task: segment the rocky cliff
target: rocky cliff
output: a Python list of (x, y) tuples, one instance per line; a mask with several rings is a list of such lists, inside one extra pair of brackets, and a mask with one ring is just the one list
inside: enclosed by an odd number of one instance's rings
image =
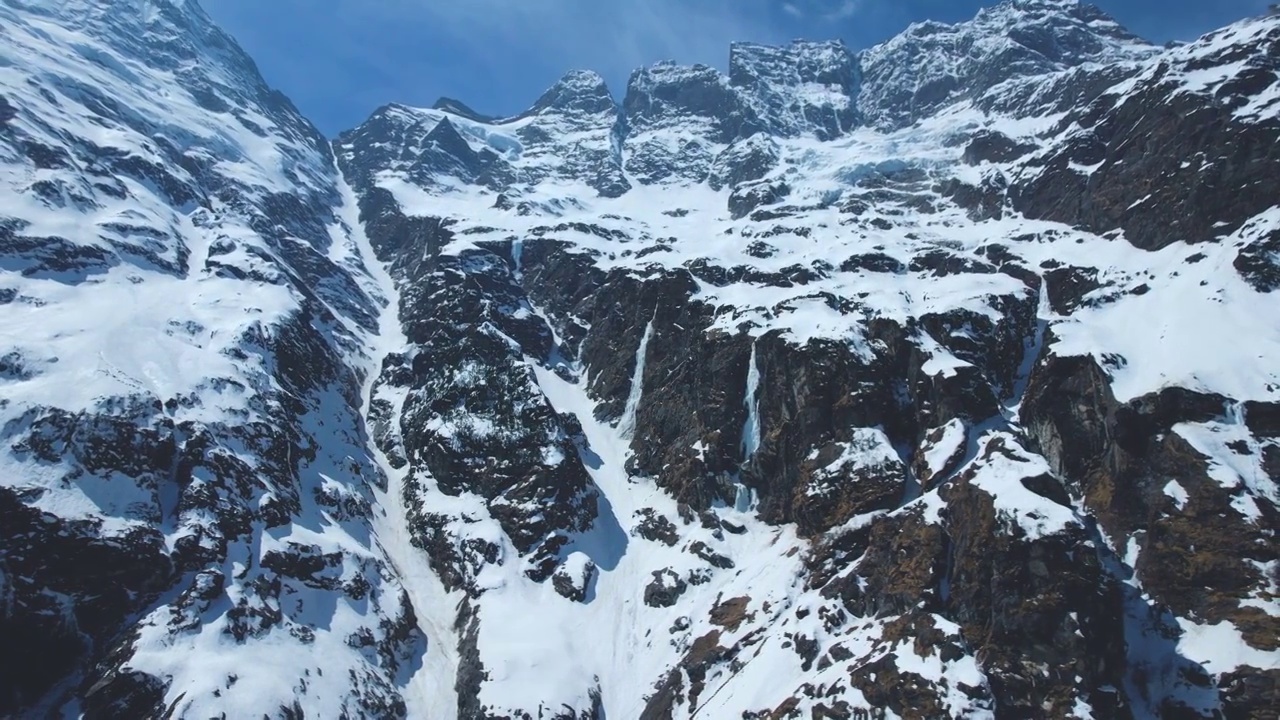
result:
[(369, 716), (403, 716), (402, 680), (420, 665), (425, 645), (409, 596), (371, 527), (385, 480), (364, 428), (365, 389), (377, 364), (368, 352), (385, 300), (358, 224), (355, 198), (341, 179), (328, 144), (283, 96), (265, 87), (252, 62), (192, 2), (101, 2), (0, 4), (0, 184), (0, 358), (0, 715), (18, 717)]
[(1271, 718), (1280, 699), (1280, 489), (1280, 214), (1274, 195), (1280, 171), (1280, 17), (1247, 19), (1188, 44), (1161, 49), (1133, 36), (1099, 9), (1063, 0), (1010, 0), (958, 25), (924, 23), (861, 53), (837, 43), (734, 44), (727, 72), (663, 62), (634, 72), (619, 103), (595, 73), (571, 72), (517, 117), (489, 118), (452, 99), (424, 109), (390, 104), (330, 144), (259, 78), (250, 60), (188, 0), (119, 0), (111, 4), (2, 5), (5, 62), (0, 65), (0, 312), (14, 332), (0, 349), (0, 598), (0, 714), (103, 717), (818, 718)]

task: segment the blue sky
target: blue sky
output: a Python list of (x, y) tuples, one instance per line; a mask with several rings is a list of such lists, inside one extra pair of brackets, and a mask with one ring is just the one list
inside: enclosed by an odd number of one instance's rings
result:
[[(949, 22), (970, 18), (979, 7), (994, 3), (964, 0), (322, 0), (201, 0), (204, 7), (257, 61), (268, 82), (286, 93), (329, 136), (358, 124), (377, 107), (390, 102), (427, 106), (441, 96), (458, 98), (484, 114), (509, 115), (523, 110), (569, 69), (592, 69), (604, 75), (616, 97), (622, 95), (631, 69), (666, 58), (726, 68), (729, 42), (736, 40), (781, 43), (797, 37), (812, 39), (840, 38), (855, 48), (866, 47), (893, 35), (915, 20), (931, 19)], [(1158, 41), (1193, 38), (1208, 30), (1263, 11), (1271, 0), (1096, 0), (1097, 4), (1139, 35)]]

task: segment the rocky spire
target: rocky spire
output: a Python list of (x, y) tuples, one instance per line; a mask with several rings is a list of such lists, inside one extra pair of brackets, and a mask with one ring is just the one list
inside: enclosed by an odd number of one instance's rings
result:
[(576, 70), (568, 72), (554, 85), (544, 93), (524, 115), (553, 113), (591, 115), (616, 112), (616, 104), (603, 78), (593, 71)]
[(823, 140), (839, 136), (856, 125), (859, 121), (856, 104), (861, 80), (861, 69), (857, 56), (841, 42), (818, 42), (796, 41), (787, 46), (779, 47), (750, 43), (734, 43), (730, 48), (729, 82), (742, 96), (760, 122), (763, 129), (781, 137), (812, 134)]
[(863, 87), (858, 106), (868, 123), (886, 128), (908, 125), (957, 100), (977, 97), (1003, 82), (1042, 75), (1090, 63), (1121, 63), (1148, 57), (1156, 48), (1133, 35), (1096, 7), (1071, 0), (1009, 0), (978, 12), (972, 20), (952, 25), (931, 21), (912, 24), (903, 33), (862, 53)]

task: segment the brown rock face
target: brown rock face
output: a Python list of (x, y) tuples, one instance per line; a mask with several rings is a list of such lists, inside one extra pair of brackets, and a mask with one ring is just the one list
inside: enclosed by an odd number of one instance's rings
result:
[[(1007, 717), (1033, 717), (1042, 712), (1061, 717), (1070, 712), (1080, 692), (1096, 707), (1124, 703), (1115, 690), (1125, 673), (1125, 650), (1120, 591), (1091, 552), (1088, 534), (1082, 526), (1042, 538), (1027, 538), (996, 515), (991, 496), (962, 476), (945, 491), (948, 501), (947, 524), (951, 539), (950, 574), (946, 603), (967, 641), (977, 647), (993, 693)], [(988, 452), (1000, 452), (989, 445)]]
[[(1123, 404), (1116, 401), (1100, 368), (1089, 358), (1050, 358), (1033, 376), (1024, 407), (1029, 433), (1078, 497), (1095, 513), (1104, 532), (1114, 539), (1138, 538), (1142, 551), (1136, 568), (1146, 588), (1180, 615), (1189, 613), (1208, 618), (1224, 618), (1235, 615), (1234, 606), (1243, 593), (1264, 581), (1251, 562), (1266, 563), (1277, 557), (1271, 538), (1277, 523), (1274, 508), (1259, 503), (1260, 522), (1250, 522), (1233, 504), (1234, 494), (1212, 477), (1206, 458), (1171, 428), (1179, 422), (1204, 421), (1223, 411), (1223, 400), (1176, 389)], [(1188, 495), (1180, 507), (1165, 491), (1174, 482)]]
[[(1272, 581), (1259, 570), (1278, 557), (1273, 535), (1280, 522), (1274, 507), (1264, 502), (1241, 504), (1239, 492), (1215, 478), (1208, 459), (1173, 428), (1179, 423), (1206, 422), (1224, 412), (1224, 399), (1175, 388), (1125, 403), (1116, 401), (1100, 368), (1090, 358), (1048, 358), (1032, 378), (1023, 410), (1030, 437), (1068, 484), (1071, 493), (1098, 518), (1100, 528), (1116, 547), (1129, 543), (1136, 553), (1135, 576), (1158, 603), (1178, 616), (1206, 624), (1229, 621), (1239, 629), (1249, 645), (1266, 651), (1277, 647), (1280, 627), (1275, 618), (1240, 602)], [(1240, 698), (1271, 681), (1236, 679), (1231, 686), (1221, 685), (1223, 702), (1251, 703)], [(1253, 518), (1240, 508), (1258, 512)]]
[[(1226, 46), (1217, 56), (1169, 60), (1137, 81), (1138, 86), (1118, 103), (1105, 94), (1063, 121), (1065, 127), (1077, 122), (1080, 128), (1034, 164), (1042, 169), (1029, 184), (1013, 186), (1011, 194), (1015, 208), (1029, 216), (1083, 226), (1100, 233), (1119, 228), (1135, 246), (1154, 251), (1176, 242), (1206, 242), (1229, 233), (1274, 204), (1270, 180), (1280, 171), (1280, 151), (1275, 143), (1280, 127), (1274, 119), (1242, 119), (1236, 114), (1247, 97), (1274, 84), (1274, 59), (1280, 31), (1273, 27), (1250, 48)], [(1223, 74), (1231, 79), (1218, 88), (1215, 96), (1180, 91), (1187, 72), (1212, 71), (1242, 60), (1248, 68)]]
[(905, 431), (909, 420), (893, 393), (894, 383), (886, 362), (865, 364), (846, 346), (818, 341), (799, 348), (777, 335), (766, 335), (756, 341), (755, 353), (760, 378), (758, 402), (760, 445), (744, 468), (744, 481), (759, 492), (761, 516), (773, 522), (796, 521), (805, 534), (823, 531), (859, 514), (892, 508), (903, 495), (905, 478), (902, 463), (894, 454), (890, 437), (859, 435), (854, 430), (881, 425)]

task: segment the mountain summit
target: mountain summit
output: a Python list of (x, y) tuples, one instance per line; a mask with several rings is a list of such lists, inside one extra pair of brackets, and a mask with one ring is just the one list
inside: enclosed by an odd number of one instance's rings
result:
[(491, 118), (447, 97), (426, 109), (390, 103), (331, 143), (260, 77), (252, 61), (190, 0), (0, 2), (0, 322), (0, 603), (0, 716), (114, 718), (942, 718), (1273, 718), (1280, 686), (1280, 328), (1275, 321), (1280, 275), (1280, 17), (1248, 18), (1185, 45), (1162, 49), (1135, 37), (1095, 7), (1061, 0), (1011, 0), (957, 24), (923, 23), (861, 52), (831, 41), (732, 45), (727, 71), (666, 62), (635, 70), (619, 103), (595, 72), (569, 72), (521, 115)]

